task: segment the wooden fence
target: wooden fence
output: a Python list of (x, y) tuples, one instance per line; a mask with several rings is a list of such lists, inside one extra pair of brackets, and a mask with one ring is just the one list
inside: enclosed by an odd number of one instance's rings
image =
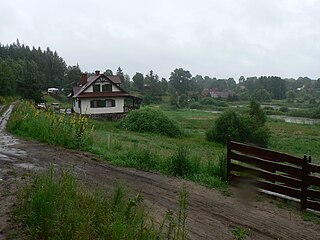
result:
[(279, 194), (278, 196), (289, 197), (293, 198), (301, 203), (301, 209), (310, 209), (320, 211), (320, 165), (312, 164), (311, 161), (311, 157), (304, 156), (303, 158), (299, 158), (286, 154), (266, 149), (235, 142), (229, 142), (227, 150), (227, 172), (229, 181), (234, 182), (248, 182), (248, 181), (260, 189)]

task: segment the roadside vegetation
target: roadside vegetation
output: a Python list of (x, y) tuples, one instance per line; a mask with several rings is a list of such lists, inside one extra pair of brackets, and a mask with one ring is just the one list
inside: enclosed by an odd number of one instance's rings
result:
[(138, 194), (133, 197), (129, 197), (125, 190), (119, 186), (112, 194), (101, 190), (90, 190), (85, 186), (76, 180), (72, 174), (63, 170), (59, 176), (51, 169), (47, 172), (34, 177), (30, 185), (26, 188), (20, 190), (16, 211), (17, 221), (23, 224), (25, 230), (25, 234), (28, 239), (84, 239), (126, 239), (130, 240), (143, 239), (165, 239), (182, 240), (187, 238), (186, 224), (187, 214), (187, 192), (185, 188), (181, 189), (179, 201), (180, 208), (175, 212), (169, 208), (162, 219), (160, 218), (155, 219), (145, 208), (143, 195)]
[(74, 116), (70, 117), (65, 115), (59, 115), (52, 111), (44, 111), (36, 109), (35, 105), (27, 101), (22, 101), (18, 104), (17, 104), (11, 115), (10, 120), (6, 128), (13, 133), (23, 137), (34, 139), (43, 142), (75, 149), (77, 148), (87, 150), (91, 148), (93, 142), (92, 139), (92, 133), (93, 129), (88, 129), (88, 118), (81, 116)]

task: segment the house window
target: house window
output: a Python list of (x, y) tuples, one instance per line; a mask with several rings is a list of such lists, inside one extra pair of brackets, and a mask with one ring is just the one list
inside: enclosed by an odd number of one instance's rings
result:
[(110, 84), (106, 84), (102, 85), (102, 92), (112, 92), (112, 85)]
[(108, 99), (104, 100), (91, 100), (90, 103), (90, 107), (93, 108), (100, 108), (111, 107), (115, 107), (115, 100), (111, 99)]
[(94, 84), (93, 87), (93, 92), (100, 92), (100, 84)]
[(102, 108), (106, 107), (106, 101), (104, 100), (91, 100), (90, 103), (90, 107), (93, 108)]
[(115, 107), (115, 100), (111, 99), (107, 99), (106, 102), (106, 106), (109, 107)]

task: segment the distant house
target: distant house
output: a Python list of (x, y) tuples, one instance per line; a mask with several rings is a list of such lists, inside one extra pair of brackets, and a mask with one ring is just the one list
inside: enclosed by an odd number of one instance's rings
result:
[(213, 88), (209, 89), (207, 89), (203, 90), (202, 95), (203, 96), (207, 96), (217, 99), (228, 99), (228, 97), (232, 97), (236, 95), (235, 92), (228, 90), (230, 91), (218, 91), (217, 89)]
[(94, 117), (109, 117), (115, 114), (123, 114), (134, 108), (139, 108), (141, 101), (141, 99), (130, 94), (120, 87), (121, 83), (121, 79), (117, 76), (108, 76), (99, 73), (101, 72), (96, 70), (95, 75), (88, 77), (87, 73), (83, 73), (80, 80), (80, 86), (74, 87), (72, 92), (69, 96), (72, 100), (73, 104), (72, 106), (75, 113), (81, 114), (90, 115)]

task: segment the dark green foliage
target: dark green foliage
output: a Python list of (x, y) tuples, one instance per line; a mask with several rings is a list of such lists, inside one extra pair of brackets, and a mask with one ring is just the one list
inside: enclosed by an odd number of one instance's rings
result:
[(254, 124), (258, 127), (263, 127), (266, 121), (266, 115), (262, 108), (261, 107), (259, 103), (254, 100), (251, 100), (249, 108), (249, 112), (248, 112), (251, 119), (253, 123)]
[(221, 107), (225, 107), (229, 105), (224, 101), (214, 99), (211, 97), (205, 97), (201, 99), (200, 102), (203, 105), (209, 105)]
[(180, 177), (186, 176), (191, 173), (191, 164), (188, 158), (188, 153), (187, 149), (183, 148), (179, 148), (176, 154), (171, 157), (171, 164), (170, 171), (172, 175), (177, 176), (182, 176)]
[(162, 97), (160, 96), (152, 96), (148, 94), (146, 95), (144, 95), (142, 99), (143, 99), (142, 103), (146, 105), (155, 104), (161, 104), (162, 100)]
[(1, 87), (0, 94), (12, 96), (13, 95), (18, 94), (27, 99), (32, 99), (36, 101), (41, 101), (41, 90), (45, 90), (50, 87), (53, 87), (69, 89), (72, 87), (72, 83), (79, 80), (79, 66), (66, 69), (66, 64), (56, 51), (51, 51), (49, 47), (44, 51), (39, 48), (37, 49), (33, 47), (32, 51), (28, 46), (22, 45), (18, 42), (5, 46), (0, 44), (0, 79)]
[(201, 109), (201, 104), (198, 102), (194, 102), (190, 104), (190, 109)]
[(233, 110), (228, 110), (222, 113), (220, 117), (216, 121), (214, 127), (210, 129), (206, 132), (206, 136), (207, 140), (219, 142), (225, 144), (229, 141), (233, 141), (253, 143), (260, 146), (266, 147), (268, 143), (270, 137), (270, 133), (268, 129), (264, 126), (266, 121), (266, 115), (257, 102), (251, 101), (249, 110), (248, 115), (242, 115)]
[(224, 112), (223, 112), (219, 118), (217, 119), (213, 128), (206, 132), (206, 136), (209, 141), (215, 141), (226, 144), (230, 140), (243, 142), (247, 140), (250, 133), (250, 128), (248, 119), (237, 113), (236, 111), (232, 110), (228, 110)]
[(186, 94), (189, 89), (190, 91), (190, 81), (192, 76), (190, 72), (181, 68), (177, 69), (175, 69), (171, 74), (170, 78), (170, 83), (174, 88), (178, 95), (185, 94)]
[(134, 88), (140, 92), (143, 92), (144, 90), (144, 77), (142, 73), (137, 72), (132, 78), (133, 82), (133, 84)]
[(202, 105), (212, 105), (214, 101), (214, 99), (210, 97), (204, 97), (206, 98), (202, 98), (200, 102)]
[(152, 108), (147, 107), (129, 112), (127, 116), (120, 123), (121, 127), (132, 131), (143, 132), (148, 132), (157, 133), (168, 136), (173, 137), (178, 137), (182, 135), (182, 131), (178, 123), (168, 117), (160, 110)]
[(188, 96), (185, 94), (181, 94), (183, 95), (179, 96), (179, 101), (178, 99), (179, 107), (184, 108), (188, 105)]
[(268, 145), (271, 133), (270, 132), (268, 128), (264, 126), (260, 127), (257, 128), (257, 129), (253, 131), (251, 138), (250, 140), (249, 138), (249, 142), (253, 143), (259, 146), (266, 147)]
[(253, 100), (254, 98), (256, 101), (263, 102), (270, 102), (271, 100), (271, 96), (269, 92), (265, 89), (258, 89), (254, 92), (253, 96)]

